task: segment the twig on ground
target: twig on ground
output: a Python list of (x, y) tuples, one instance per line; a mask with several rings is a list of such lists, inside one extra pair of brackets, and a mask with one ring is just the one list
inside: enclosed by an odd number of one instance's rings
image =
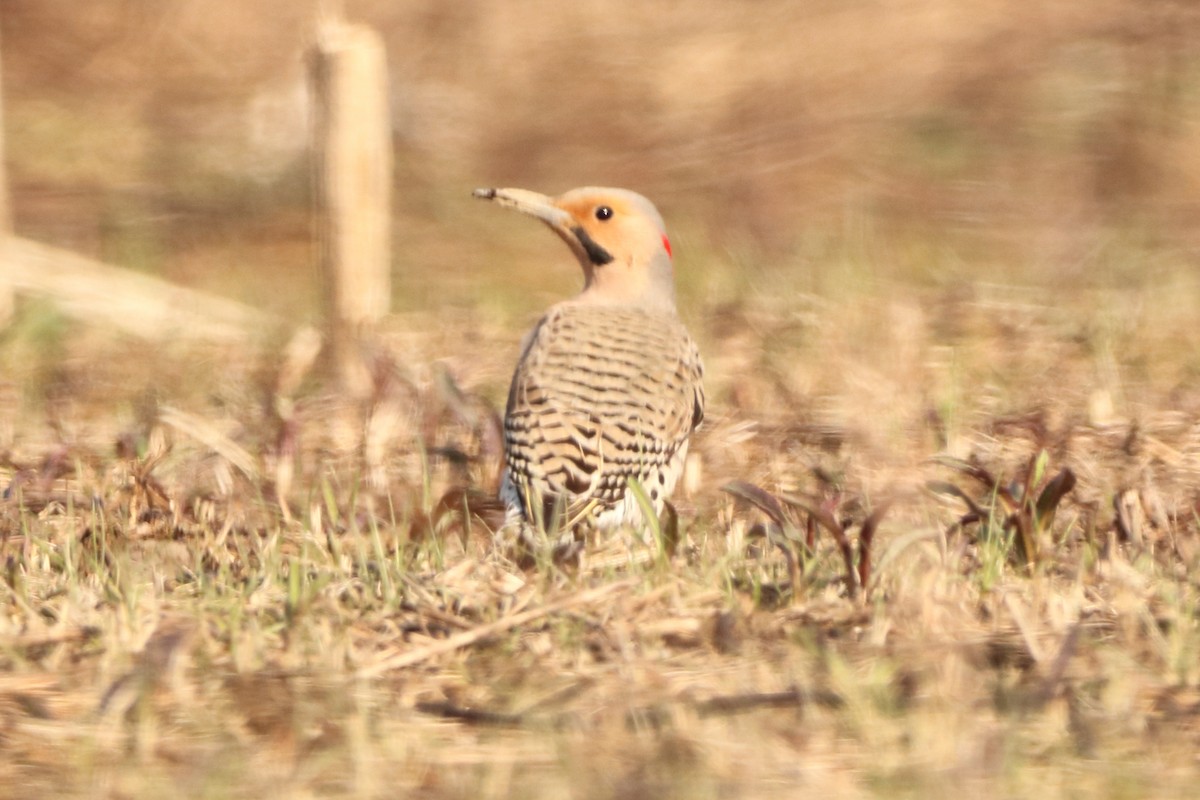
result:
[(617, 591), (629, 588), (637, 584), (636, 580), (628, 579), (583, 591), (555, 602), (506, 617), (416, 649), (401, 652), (358, 670), (356, 675), (361, 678), (377, 677), (388, 672), (417, 664), (440, 655), (471, 646), (480, 641), (536, 620), (576, 606), (589, 604)]

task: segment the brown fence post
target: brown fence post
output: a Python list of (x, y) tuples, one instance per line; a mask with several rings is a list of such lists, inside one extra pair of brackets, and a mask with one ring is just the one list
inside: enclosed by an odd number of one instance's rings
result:
[(373, 29), (335, 19), (321, 21), (309, 61), (313, 106), (313, 154), (315, 174), (316, 231), (327, 344), (327, 360), (345, 389), (359, 395), (370, 389), (370, 378), (358, 343), (390, 310), (390, 264), (392, 151), (385, 49), (381, 38)]
[[(6, 153), (4, 145), (3, 83), (2, 68), (0, 68), (0, 254), (4, 249), (3, 245), (12, 232), (12, 221), (6, 167)], [(0, 269), (0, 327), (6, 325), (13, 315), (15, 308), (15, 288), (4, 276)]]

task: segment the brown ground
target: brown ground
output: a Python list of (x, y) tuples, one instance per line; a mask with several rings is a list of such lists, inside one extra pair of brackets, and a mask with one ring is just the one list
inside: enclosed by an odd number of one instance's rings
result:
[[(292, 326), (231, 349), (131, 340), (24, 301), (0, 340), (0, 795), (47, 796), (791, 797), (795, 796), (1192, 797), (1200, 768), (1200, 639), (1197, 520), (1200, 404), (1195, 261), (1197, 28), (1190, 3), (1054, 3), (1035, 13), (1013, 2), (699, 4), (705, 13), (660, 0), (614, 14), (609, 4), (346, 3), (388, 37), (394, 70), (398, 187), (395, 313), (373, 349), (376, 392), (361, 404), (338, 397), (310, 367)], [(166, 11), (136, 3), (9, 0), (1, 7), (9, 168), (19, 232), (303, 318), (312, 313), (299, 44), (309, 21), (291, 5), (179, 2)], [(492, 426), (523, 329), (577, 283), (566, 252), (543, 231), (470, 202), (473, 184), (517, 184), (551, 191), (587, 181), (630, 185), (654, 197), (674, 230), (683, 314), (707, 357), (711, 406), (679, 504), (678, 542), (598, 542), (580, 568), (516, 567), (492, 552), (480, 521), (463, 521), (457, 488), (488, 489), (498, 456)]]

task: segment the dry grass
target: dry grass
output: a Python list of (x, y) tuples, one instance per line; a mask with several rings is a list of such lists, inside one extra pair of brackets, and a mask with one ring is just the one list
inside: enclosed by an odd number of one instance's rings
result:
[[(597, 544), (577, 570), (544, 563), (524, 572), (491, 550), (482, 522), (460, 516), (454, 486), (488, 487), (495, 479), (494, 411), (519, 332), (464, 319), (399, 318), (380, 343), (377, 396), (359, 407), (325, 394), (310, 373), (304, 339), (261, 356), (196, 350), (126, 359), (130, 343), (27, 309), (5, 338), (3, 561), (5, 566), (0, 699), (4, 784), (19, 794), (154, 796), (159, 794), (513, 796), (784, 796), (802, 790), (850, 795), (952, 796), (967, 786), (979, 796), (1189, 796), (1196, 776), (1200, 726), (1196, 495), (1200, 448), (1187, 361), (1197, 342), (1170, 312), (1170, 286), (1095, 291), (1080, 308), (981, 284), (955, 295), (870, 290), (822, 302), (787, 288), (690, 313), (711, 362), (712, 416), (700, 435), (673, 555), (636, 537)], [(965, 504), (924, 489), (926, 481), (952, 481), (983, 507), (996, 491), (930, 460), (939, 453), (964, 456), (1008, 480), (1044, 449), (1047, 476), (1066, 466), (1079, 477), (1030, 556), (998, 514), (961, 525)], [(746, 480), (781, 496), (807, 493), (854, 537), (869, 511), (891, 501), (871, 549), (874, 572), (855, 600), (836, 540), (820, 524), (811, 550), (771, 529), (768, 518), (719, 489), (730, 480)], [(1080, 331), (1108, 314), (1123, 332)], [(805, 512), (791, 516), (804, 541)]]
[[(284, 330), (238, 346), (136, 341), (26, 302), (0, 336), (0, 796), (796, 797), (1192, 797), (1200, 774), (1200, 331), (1195, 327), (1197, 10), (1183, 1), (1022, 4), (1015, 0), (759, 3), (744, 7), (653, 0), (612, 15), (610, 3), (346, 2), (351, 14), (382, 29), (393, 57), (398, 185), (395, 314), (372, 348), (375, 395), (357, 404), (330, 393), (315, 372), (311, 334)], [(18, 232), (301, 318), (312, 310), (300, 48), (311, 9), (293, 2), (78, 3), (73, 0), (7, 0), (2, 4), (9, 157)], [(594, 544), (582, 566), (518, 568), (493, 550), (483, 521), (462, 514), (496, 486), (496, 422), (520, 336), (539, 310), (576, 287), (574, 269), (552, 237), (471, 205), (477, 182), (554, 190), (582, 183), (627, 184), (655, 198), (673, 227), (683, 313), (707, 357), (711, 405), (682, 494), (677, 542), (630, 535)], [(1065, 474), (1075, 482), (1061, 497), (1045, 488)]]

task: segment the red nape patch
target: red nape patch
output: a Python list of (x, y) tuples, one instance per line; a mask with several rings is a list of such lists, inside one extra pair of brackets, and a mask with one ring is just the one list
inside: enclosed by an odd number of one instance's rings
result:
[(668, 238), (666, 234), (662, 234), (662, 243), (669, 257), (673, 257), (671, 245)]

